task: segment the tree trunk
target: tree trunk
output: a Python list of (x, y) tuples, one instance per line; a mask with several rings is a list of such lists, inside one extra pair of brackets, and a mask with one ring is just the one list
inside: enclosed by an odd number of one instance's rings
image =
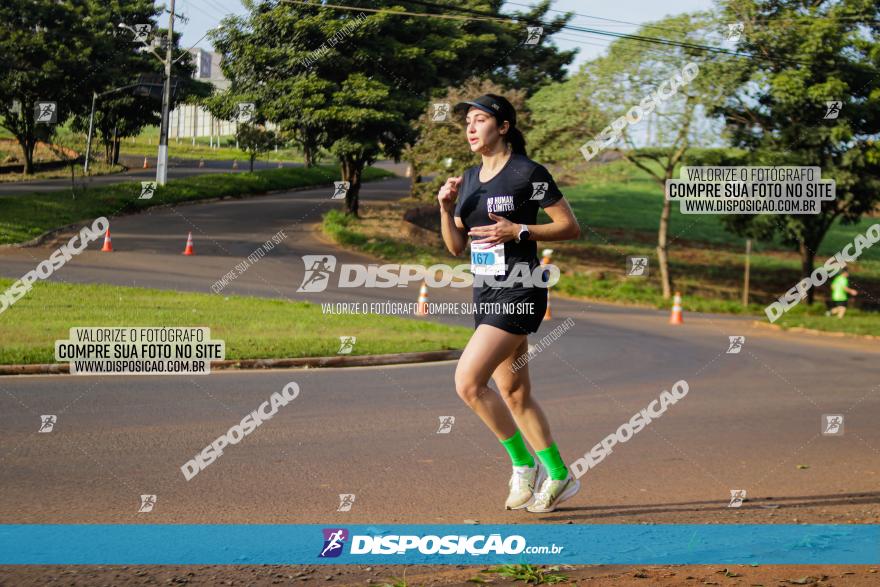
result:
[(662, 292), (664, 300), (671, 297), (672, 284), (669, 271), (667, 254), (668, 250), (667, 236), (671, 207), (671, 201), (664, 199), (663, 206), (658, 233), (658, 239), (657, 254), (661, 277)]
[(254, 169), (254, 164), (256, 157), (256, 153), (252, 153), (250, 156), (249, 164), (250, 172), (253, 173)]
[(113, 159), (112, 164), (114, 165), (118, 165), (121, 145), (121, 139), (117, 138), (114, 145)]
[[(814, 268), (814, 258), (815, 260), (814, 248), (809, 247), (803, 239), (799, 243), (799, 253), (801, 258), (802, 270), (802, 278), (810, 278)], [(812, 304), (814, 300), (814, 288), (810, 287), (807, 291), (807, 296), (806, 300), (808, 305)]]
[(19, 144), (22, 150), (24, 157), (24, 174), (29, 175), (34, 175), (34, 152), (36, 140), (25, 136), (23, 140), (19, 138)]
[(357, 218), (359, 211), (359, 192), (364, 164), (363, 160), (351, 158), (344, 158), (341, 160), (342, 170), (342, 179), (349, 182), (349, 187), (346, 193), (346, 214)]

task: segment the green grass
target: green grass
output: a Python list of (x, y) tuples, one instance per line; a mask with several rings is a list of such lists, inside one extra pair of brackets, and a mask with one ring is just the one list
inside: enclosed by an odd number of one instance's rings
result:
[[(54, 363), (54, 340), (68, 338), (70, 327), (175, 326), (206, 326), (211, 328), (211, 338), (225, 340), (226, 359), (283, 358), (336, 355), (340, 345), (339, 336), (357, 336), (354, 355), (425, 351), (464, 348), (472, 330), (462, 327), (444, 325), (433, 322), (378, 315), (345, 315), (323, 314), (321, 305), (250, 297), (178, 292), (132, 287), (37, 282), (31, 291), (0, 315), (0, 339), (5, 341), (0, 350), (0, 364)], [(0, 278), (0, 291), (5, 291), (14, 281)]]
[[(193, 159), (203, 158), (207, 160), (247, 160), (247, 153), (235, 147), (235, 136), (219, 136), (220, 146), (212, 149), (210, 137), (196, 137), (195, 146), (191, 137), (181, 137), (179, 141), (175, 138), (168, 138), (169, 157)], [(119, 149), (122, 155), (155, 157), (158, 146), (158, 139), (159, 131), (158, 127), (149, 127), (144, 129), (139, 136), (123, 139)], [(304, 159), (301, 150), (297, 148), (279, 148), (277, 152), (273, 150), (260, 155), (257, 160), (270, 161), (297, 162), (303, 163)], [(218, 139), (214, 136), (215, 146)]]
[(322, 229), (325, 233), (338, 243), (344, 246), (348, 246), (376, 256), (380, 258), (403, 263), (412, 263), (430, 265), (439, 262), (448, 262), (455, 259), (449, 255), (442, 261), (438, 261), (438, 251), (434, 248), (414, 246), (410, 244), (386, 238), (368, 236), (359, 231), (359, 220), (346, 214), (339, 210), (330, 210), (323, 216)]
[[(65, 167), (48, 171), (40, 171), (30, 175), (22, 173), (8, 173), (0, 174), (0, 183), (12, 183), (52, 179), (65, 179), (70, 181), (71, 177), (71, 172), (69, 167)], [(120, 165), (107, 165), (100, 161), (95, 161), (90, 165), (89, 172), (89, 177), (93, 176), (106, 175), (118, 173), (125, 171), (124, 167)], [(76, 181), (82, 181), (85, 176), (83, 172), (83, 167), (81, 163), (74, 166), (74, 176)], [(0, 152), (0, 158), (2, 158), (2, 152)]]
[[(138, 211), (151, 206), (199, 200), (223, 196), (241, 197), (270, 191), (315, 185), (330, 184), (339, 177), (338, 167), (321, 166), (310, 168), (291, 168), (264, 170), (248, 173), (211, 174), (169, 181), (166, 186), (159, 187), (152, 199), (140, 200), (141, 185), (139, 181), (89, 188), (85, 190), (48, 192), (0, 197), (0, 244), (24, 242), (53, 229), (77, 222), (91, 221), (100, 216), (111, 216)], [(366, 168), (363, 177), (365, 181), (394, 176), (390, 172), (377, 168)]]
[[(646, 173), (625, 162), (617, 161), (604, 166), (583, 184), (562, 188), (577, 217), (596, 232), (585, 230), (583, 237), (590, 242), (599, 243), (614, 241), (617, 231), (641, 232), (650, 237), (654, 247), (663, 201), (663, 188)], [(729, 246), (738, 251), (744, 250), (744, 239), (724, 230), (720, 215), (698, 214), (681, 214), (674, 203), (669, 224), (669, 237), (674, 248), (676, 240), (694, 241)], [(860, 233), (880, 220), (876, 218), (862, 218), (857, 224), (845, 225), (838, 221), (830, 228), (817, 253), (821, 256), (833, 255)], [(778, 242), (754, 243), (754, 251), (792, 251)], [(873, 247), (862, 254), (860, 260), (880, 261), (880, 247)]]
[[(568, 578), (566, 575), (554, 572), (559, 570), (559, 566), (550, 566), (545, 571), (534, 565), (526, 564), (508, 564), (480, 571), (486, 574), (496, 574), (502, 577), (534, 585), (553, 584), (567, 582)], [(472, 579), (473, 582), (479, 582)]]

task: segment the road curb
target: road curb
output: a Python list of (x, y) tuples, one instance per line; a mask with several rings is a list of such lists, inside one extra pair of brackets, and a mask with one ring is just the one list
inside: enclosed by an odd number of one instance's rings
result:
[(764, 328), (782, 332), (800, 333), (837, 338), (848, 338), (872, 340), (880, 340), (880, 336), (850, 333), (835, 331), (825, 331), (800, 327), (784, 327), (774, 324), (768, 324), (761, 321), (752, 321), (752, 327)]
[[(461, 356), (462, 350), (445, 350), (441, 351), (414, 352), (372, 355), (343, 355), (319, 357), (281, 358), (227, 360), (211, 361), (211, 370), (245, 370), (291, 368), (309, 368), (354, 367), (422, 363), (456, 360)], [(0, 375), (24, 375), (69, 374), (69, 363), (53, 363), (51, 364), (22, 364), (0, 365)]]

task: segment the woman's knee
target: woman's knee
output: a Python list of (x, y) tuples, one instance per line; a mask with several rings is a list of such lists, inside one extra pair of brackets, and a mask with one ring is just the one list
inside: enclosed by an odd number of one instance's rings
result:
[(456, 372), (455, 381), (455, 385), (457, 394), (466, 404), (471, 405), (476, 402), (486, 383), (481, 383), (478, 379), (469, 374)]
[(499, 391), (501, 396), (512, 412), (517, 412), (522, 410), (525, 406), (530, 394), (530, 385), (528, 381), (524, 380), (519, 380), (503, 386), (499, 386)]

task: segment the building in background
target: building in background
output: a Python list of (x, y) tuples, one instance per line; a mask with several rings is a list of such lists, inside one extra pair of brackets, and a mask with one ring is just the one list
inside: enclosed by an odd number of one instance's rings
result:
[[(170, 112), (169, 129), (169, 139), (175, 139), (178, 143), (182, 139), (190, 139), (194, 144), (197, 137), (209, 137), (209, 142), (212, 146), (219, 145), (219, 136), (231, 136), (235, 134), (237, 126), (237, 122), (218, 119), (203, 107), (195, 105), (180, 104)], [(196, 65), (196, 70), (193, 77), (212, 84), (217, 90), (222, 91), (229, 87), (229, 81), (224, 77), (220, 66), (221, 58), (219, 54), (197, 48), (190, 50)], [(267, 123), (267, 129), (273, 130), (277, 127), (272, 123)]]

